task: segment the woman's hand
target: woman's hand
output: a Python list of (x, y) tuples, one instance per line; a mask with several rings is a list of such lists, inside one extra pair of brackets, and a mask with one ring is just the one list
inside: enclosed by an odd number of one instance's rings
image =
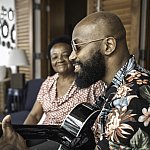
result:
[(11, 150), (30, 150), (27, 148), (26, 141), (16, 132), (15, 131), (12, 127), (11, 122), (11, 117), (12, 116), (8, 115), (3, 119), (2, 124), (2, 128), (3, 134), (0, 139), (0, 149)]

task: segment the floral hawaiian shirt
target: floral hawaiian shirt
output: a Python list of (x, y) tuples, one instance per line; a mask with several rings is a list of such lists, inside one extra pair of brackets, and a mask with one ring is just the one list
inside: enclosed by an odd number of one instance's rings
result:
[(150, 72), (137, 65), (133, 55), (129, 60), (117, 73), (113, 79), (112, 82), (107, 89), (104, 96), (100, 98), (105, 99), (105, 104), (100, 114), (99, 123), (99, 141), (97, 144), (97, 149), (102, 150), (150, 150), (150, 138), (149, 140), (150, 134)]

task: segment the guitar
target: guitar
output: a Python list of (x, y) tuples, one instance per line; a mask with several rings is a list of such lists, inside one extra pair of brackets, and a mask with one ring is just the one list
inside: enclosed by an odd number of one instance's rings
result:
[[(62, 124), (61, 126), (51, 125), (15, 125), (14, 123), (13, 127), (17, 133), (18, 133), (25, 139), (49, 139), (57, 142), (61, 144), (62, 144), (59, 149), (67, 149), (67, 148), (74, 138), (79, 136), (80, 135), (84, 132), (90, 130), (94, 123), (101, 110), (100, 109), (97, 105), (92, 105), (88, 103), (80, 103), (82, 104), (78, 104), (65, 119)], [(0, 135), (2, 135), (2, 130), (0, 127)]]

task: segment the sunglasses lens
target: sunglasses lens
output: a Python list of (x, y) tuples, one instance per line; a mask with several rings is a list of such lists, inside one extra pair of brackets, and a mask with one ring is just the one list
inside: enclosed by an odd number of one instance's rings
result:
[(71, 42), (72, 48), (76, 53), (77, 49), (74, 41)]

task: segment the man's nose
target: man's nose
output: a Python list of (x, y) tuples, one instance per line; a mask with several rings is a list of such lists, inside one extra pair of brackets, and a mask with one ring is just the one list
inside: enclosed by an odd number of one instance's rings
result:
[(76, 51), (72, 51), (72, 52), (69, 57), (69, 60), (72, 61), (76, 59), (77, 57), (76, 53), (74, 52)]

